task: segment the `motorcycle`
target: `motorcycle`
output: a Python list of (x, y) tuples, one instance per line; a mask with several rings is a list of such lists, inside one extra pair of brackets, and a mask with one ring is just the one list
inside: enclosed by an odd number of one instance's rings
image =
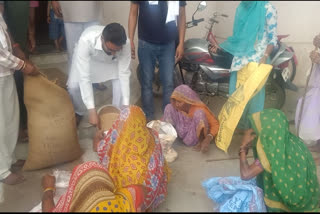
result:
[[(192, 38), (185, 41), (184, 46), (184, 54), (182, 59), (176, 63), (174, 71), (174, 82), (175, 86), (182, 84), (186, 84), (199, 94), (202, 101), (216, 95), (228, 98), (230, 71), (233, 56), (219, 48), (216, 54), (210, 51), (213, 44), (218, 45), (216, 37), (212, 32), (214, 25), (219, 23), (221, 17), (227, 18), (228, 15), (215, 12), (209, 20), (206, 34), (204, 38)], [(299, 89), (292, 83), (296, 73), (297, 60), (293, 48), (287, 46), (280, 40), (290, 35), (278, 35), (277, 46), (270, 55), (271, 61), (270, 63), (273, 67), (266, 84), (266, 89), (265, 108), (272, 108), (281, 109), (285, 102), (285, 89), (296, 91)], [(192, 17), (192, 21), (186, 23), (187, 29), (197, 26), (199, 23), (204, 21), (204, 18), (198, 19), (194, 19), (194, 15), (198, 12), (206, 9), (206, 1), (201, 1), (198, 6)], [(162, 90), (159, 72), (159, 65), (156, 63), (155, 73), (153, 83), (153, 93), (156, 95), (162, 95)], [(140, 82), (140, 67), (138, 64), (137, 71), (137, 75)]]

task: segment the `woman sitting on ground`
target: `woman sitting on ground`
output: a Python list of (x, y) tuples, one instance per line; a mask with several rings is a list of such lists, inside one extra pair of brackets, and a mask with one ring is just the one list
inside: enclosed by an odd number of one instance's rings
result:
[[(95, 173), (87, 172), (93, 177), (87, 176), (81, 181), (78, 171), (81, 172), (81, 168), (87, 168), (84, 166), (80, 166), (73, 171), (74, 178), (71, 178), (69, 188), (67, 192), (68, 197), (72, 197), (72, 193), (77, 190), (70, 202), (64, 202), (62, 198), (54, 210), (59, 211), (63, 210), (72, 211), (76, 210), (87, 211), (111, 211), (111, 205), (118, 209), (118, 211), (123, 211), (127, 209), (119, 210), (122, 205), (123, 197), (133, 199), (135, 206), (131, 205), (129, 211), (150, 211), (156, 208), (166, 198), (169, 169), (162, 153), (160, 141), (156, 132), (146, 127), (146, 118), (140, 107), (135, 106), (131, 106), (121, 109), (118, 119), (113, 123), (111, 128), (105, 132), (102, 130), (97, 132), (94, 141), (94, 150), (98, 152), (100, 163), (106, 170), (104, 174), (108, 174), (109, 178), (105, 178), (113, 180), (112, 184), (118, 192), (111, 196), (107, 196), (95, 195), (90, 189), (96, 189), (95, 186), (99, 189), (98, 184), (90, 183), (88, 190), (81, 188), (82, 182), (94, 180)], [(98, 202), (79, 207), (85, 201), (96, 201)], [(78, 195), (82, 195), (79, 191), (83, 191), (84, 198), (78, 199)], [(93, 171), (97, 168), (101, 171), (101, 166), (94, 165)], [(62, 204), (66, 203), (65, 208), (61, 209)], [(99, 200), (91, 197), (91, 193), (93, 197), (100, 197)], [(115, 199), (109, 203), (110, 197)], [(73, 210), (69, 204), (73, 203)], [(106, 191), (111, 191), (109, 186)], [(44, 188), (53, 186), (47, 185)], [(43, 209), (44, 212), (49, 209)], [(136, 187), (127, 189), (132, 186)], [(74, 200), (79, 202), (71, 202)]]
[(194, 146), (197, 151), (207, 152), (209, 147), (210, 142), (217, 135), (219, 127), (219, 123), (212, 112), (209, 109), (200, 99), (196, 93), (189, 86), (185, 85), (179, 85), (173, 92), (171, 96), (171, 104), (167, 105), (164, 112), (163, 121), (171, 123), (175, 128), (179, 136), (187, 146)]
[[(313, 211), (318, 208), (319, 196), (319, 186), (317, 177), (315, 164), (311, 154), (301, 139), (289, 132), (289, 126), (288, 121), (283, 112), (275, 109), (268, 109), (255, 113), (250, 116), (250, 121), (253, 128), (246, 131), (242, 141), (239, 152), (240, 156), (240, 165), (241, 179), (248, 180), (257, 176), (257, 185), (264, 190), (264, 201), (269, 211), (282, 211), (293, 212)], [(253, 152), (255, 160), (253, 164), (249, 165), (247, 161), (247, 155), (251, 142), (253, 142)]]
[(145, 185), (147, 193), (141, 210), (153, 210), (165, 199), (167, 192), (167, 185), (169, 173), (169, 169), (162, 153), (161, 145), (158, 137), (158, 133), (146, 127), (146, 118), (141, 108), (135, 106), (131, 106), (121, 109), (119, 117), (113, 124), (103, 138), (101, 135), (101, 130), (97, 135), (100, 139), (94, 141), (94, 148), (98, 153), (100, 159), (100, 163), (106, 167), (118, 187), (123, 187), (134, 184)]
[(141, 185), (130, 185), (122, 188), (117, 186), (105, 167), (96, 162), (92, 161), (81, 164), (75, 167), (72, 173), (67, 191), (59, 200), (56, 206), (53, 199), (55, 191), (55, 176), (45, 175), (42, 180), (43, 195), (42, 200), (42, 212), (140, 212), (144, 197), (145, 197), (145, 187)]

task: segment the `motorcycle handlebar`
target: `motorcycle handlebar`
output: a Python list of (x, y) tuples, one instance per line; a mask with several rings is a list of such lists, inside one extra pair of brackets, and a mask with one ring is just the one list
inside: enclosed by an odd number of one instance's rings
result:
[(190, 21), (186, 23), (187, 28), (190, 28), (194, 26), (197, 26), (197, 24), (205, 20), (203, 19), (205, 18), (200, 18), (202, 19), (194, 20)]

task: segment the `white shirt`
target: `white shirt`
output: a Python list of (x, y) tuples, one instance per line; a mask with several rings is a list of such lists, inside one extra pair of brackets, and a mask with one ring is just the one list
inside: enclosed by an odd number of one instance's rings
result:
[(122, 46), (122, 50), (116, 53), (116, 58), (112, 55), (107, 55), (102, 48), (101, 38), (102, 32), (105, 26), (95, 25), (85, 29), (75, 47), (71, 67), (69, 78), (67, 84), (69, 88), (80, 87), (81, 95), (84, 103), (88, 110), (95, 107), (94, 102), (92, 83), (99, 83), (114, 79), (119, 79), (121, 87), (122, 103), (124, 105), (129, 105), (130, 91), (130, 87), (129, 87), (131, 71), (130, 72), (131, 54), (130, 41), (127, 40), (126, 44)]

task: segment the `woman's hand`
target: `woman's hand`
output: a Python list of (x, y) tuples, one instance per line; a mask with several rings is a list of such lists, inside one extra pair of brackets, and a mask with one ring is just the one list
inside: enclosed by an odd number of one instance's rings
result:
[(42, 179), (42, 186), (43, 190), (47, 189), (48, 188), (55, 188), (55, 184), (56, 180), (55, 177), (48, 174), (47, 174), (43, 176)]
[(102, 130), (97, 130), (94, 137), (93, 142), (93, 151), (97, 152), (98, 145), (101, 140), (103, 140), (104, 136), (104, 131)]
[(249, 129), (245, 131), (244, 135), (242, 140), (241, 147), (246, 147), (253, 141), (256, 136), (256, 134), (255, 134), (253, 129)]
[(260, 62), (258, 63), (262, 64), (266, 64), (268, 58), (265, 54), (260, 60)]
[(310, 54), (310, 58), (313, 63), (320, 64), (320, 53), (316, 52), (318, 51), (313, 50)]
[(213, 43), (210, 49), (210, 52), (214, 53), (218, 53), (216, 52), (221, 48), (215, 43)]
[(313, 45), (317, 47), (318, 48), (320, 48), (320, 34), (319, 34), (314, 38), (313, 43)]
[(47, 16), (47, 23), (50, 24), (51, 20), (50, 16)]

